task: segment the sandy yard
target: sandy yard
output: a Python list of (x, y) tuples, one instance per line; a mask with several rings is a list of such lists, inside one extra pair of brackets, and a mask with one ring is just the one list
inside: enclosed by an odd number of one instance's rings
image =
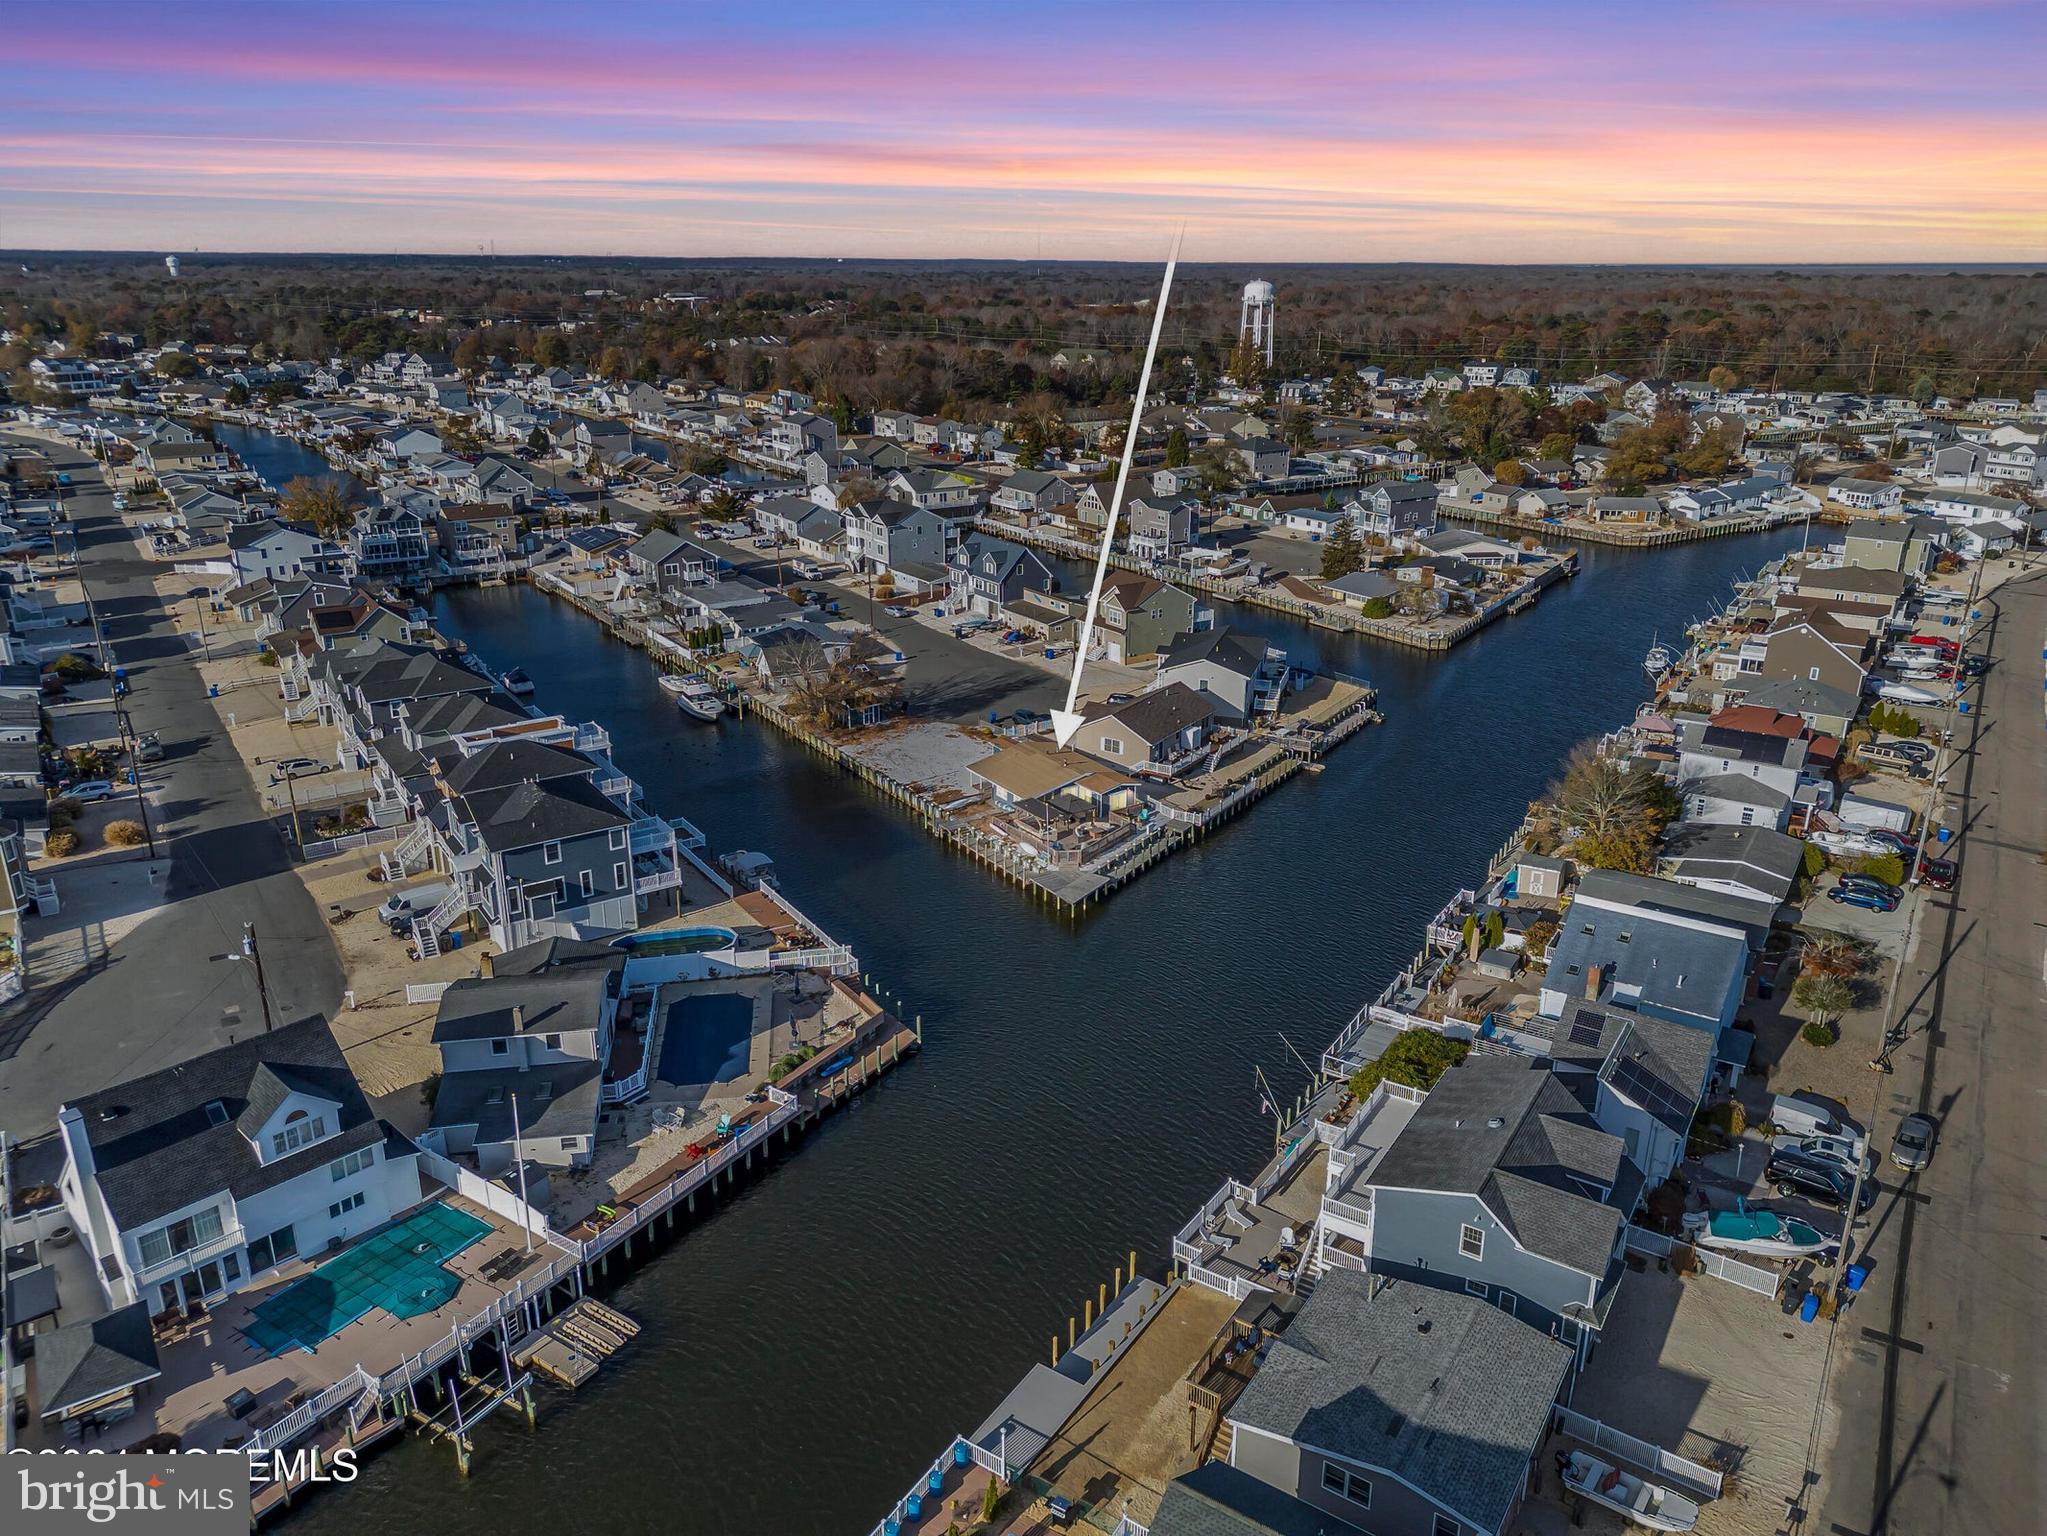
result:
[(1732, 1468), (1721, 1498), (1703, 1508), (1698, 1528), (1703, 1533), (1772, 1533), (1784, 1528), (1787, 1504), (1815, 1504), (1806, 1468), (1823, 1466), (1837, 1429), (1836, 1416), (1822, 1402), (1823, 1373), (1837, 1327), (1855, 1328), (1853, 1321), (1807, 1325), (1783, 1313), (1777, 1302), (1704, 1274), (1684, 1280), (1651, 1264), (1623, 1281), (1603, 1338), (1571, 1401), (1576, 1410), (1698, 1462)]

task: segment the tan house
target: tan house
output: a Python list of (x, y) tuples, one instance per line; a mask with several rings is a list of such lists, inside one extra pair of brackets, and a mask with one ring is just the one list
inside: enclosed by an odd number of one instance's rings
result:
[(1847, 633), (1834, 626), (1795, 621), (1779, 627), (1767, 636), (1760, 676), (1763, 680), (1794, 679), (1823, 683), (1853, 698), (1859, 697), (1867, 670), (1862, 661), (1863, 647), (1848, 641)]

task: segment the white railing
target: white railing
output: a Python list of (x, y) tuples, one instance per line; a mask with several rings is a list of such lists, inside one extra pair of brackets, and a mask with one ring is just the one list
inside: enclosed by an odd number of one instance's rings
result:
[(405, 993), (407, 1003), (413, 1005), (438, 1002), (443, 994), (452, 983), (447, 981), (424, 983), (407, 983)]
[(1373, 1222), (1373, 1211), (1368, 1191), (1364, 1191), (1366, 1198), (1361, 1201), (1353, 1196), (1331, 1195), (1326, 1193), (1321, 1204), (1325, 1215), (1334, 1216), (1369, 1230)]
[(240, 1246), (243, 1241), (243, 1229), (238, 1223), (227, 1227), (215, 1236), (156, 1262), (138, 1268), (134, 1273), (134, 1279), (139, 1283), (147, 1281), (160, 1274), (193, 1266), (207, 1258)]
[(1690, 1485), (1688, 1490), (1711, 1500), (1720, 1497), (1724, 1479), (1718, 1471), (1614, 1428), (1568, 1407), (1556, 1406), (1558, 1428), (1596, 1450), (1603, 1450), (1623, 1457), (1644, 1470)]
[(520, 1198), (516, 1192), (485, 1178), (480, 1174), (435, 1151), (422, 1147), (419, 1154), (422, 1168), (433, 1177), (466, 1199), (491, 1211), (522, 1229), (572, 1251), (578, 1246), (554, 1233), (544, 1213)]
[(358, 1364), (346, 1375), (275, 1423), (257, 1431), (247, 1448), (252, 1451), (269, 1451), (285, 1444), (343, 1406), (353, 1407), (364, 1395), (378, 1393), (381, 1384), (379, 1378), (370, 1374)]
[(770, 971), (822, 969), (841, 976), (853, 974), (858, 968), (857, 961), (851, 948), (843, 944), (786, 951), (770, 952), (769, 967)]
[(473, 904), (473, 898), (465, 882), (457, 878), (449, 892), (430, 913), (414, 921), (413, 928), (415, 940), (421, 947), (422, 954), (436, 952), (438, 936), (468, 911)]
[(939, 1474), (942, 1487), (945, 1474), (957, 1467), (961, 1448), (965, 1448), (969, 1461), (986, 1469), (1000, 1482), (1007, 1483), (1007, 1467), (1000, 1453), (988, 1451), (961, 1436), (956, 1436), (939, 1458), (927, 1466), (903, 1497), (898, 1499), (886, 1517), (874, 1527), (868, 1536), (888, 1536), (892, 1521), (900, 1528), (910, 1498), (920, 1496), (934, 1505), (939, 1496), (929, 1493), (929, 1479), (934, 1472)]
[(651, 874), (637, 875), (634, 882), (635, 895), (642, 895), (679, 886), (681, 882), (680, 869), (672, 865), (667, 868)]
[(581, 1256), (586, 1262), (623, 1242), (627, 1237), (719, 1174), (799, 1113), (796, 1097), (771, 1085), (767, 1091), (773, 1106), (768, 1115), (741, 1128), (731, 1141), (678, 1173), (669, 1183), (598, 1233), (595, 1237), (580, 1245)]
[(363, 831), (328, 839), (315, 840), (301, 845), (302, 858), (309, 861), (347, 851), (399, 840), (406, 832), (402, 825), (388, 826), (374, 826)]
[(1684, 1244), (1680, 1241), (1638, 1226), (1630, 1225), (1627, 1232), (1627, 1248), (1654, 1257), (1668, 1257), (1678, 1246), (1689, 1246), (1701, 1271), (1761, 1295), (1774, 1296), (1782, 1281), (1777, 1272), (1748, 1264), (1706, 1247)]
[(1254, 1292), (1267, 1289), (1252, 1282), (1248, 1278), (1227, 1276), (1198, 1264), (1189, 1264), (1186, 1273), (1189, 1280), (1225, 1295), (1236, 1301), (1242, 1301)]

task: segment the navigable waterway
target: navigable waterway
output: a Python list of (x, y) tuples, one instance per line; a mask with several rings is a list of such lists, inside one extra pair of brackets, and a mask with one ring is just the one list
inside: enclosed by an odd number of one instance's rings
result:
[[(1130, 1248), (1158, 1265), (1173, 1230), (1226, 1174), (1249, 1172), (1271, 1147), (1252, 1067), (1290, 1096), (1307, 1082), (1281, 1036), (1306, 1059), (1415, 951), (1426, 918), (1481, 867), (1576, 742), (1625, 720), (1646, 691), (1641, 656), (1725, 597), (1730, 581), (1802, 539), (1797, 529), (1640, 552), (1586, 549), (1583, 574), (1444, 657), (1420, 656), (1247, 611), (1222, 611), (1308, 663), (1371, 679), (1387, 720), (1082, 918), (1063, 918), (931, 840), (911, 818), (759, 722), (695, 723), (658, 692), (650, 663), (570, 607), (526, 587), (441, 593), (436, 618), (496, 664), (529, 672), (541, 707), (608, 726), (619, 761), (663, 812), (690, 816), (717, 847), (769, 852), (794, 900), (841, 939), (926, 1028), (925, 1055), (839, 1116), (624, 1285), (613, 1299), (646, 1329), (575, 1398), (549, 1391), (536, 1434), (509, 1418), (483, 1429), (474, 1477), (459, 1479), (447, 1448), (409, 1438), (292, 1518), (304, 1533), (697, 1532), (752, 1536), (866, 1532), (950, 1435), (975, 1428)], [(286, 478), (315, 467), (286, 462), (287, 440), (221, 431), (261, 474)]]

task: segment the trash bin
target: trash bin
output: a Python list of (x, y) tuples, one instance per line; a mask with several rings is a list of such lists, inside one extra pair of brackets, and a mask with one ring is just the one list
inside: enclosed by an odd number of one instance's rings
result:
[(462, 947), (462, 934), (458, 931), (451, 931), (444, 935), (444, 942), (449, 951), (459, 951)]
[(208, 696), (216, 699), (219, 695), (219, 689), (218, 685), (208, 684)]
[(1857, 1264), (1850, 1264), (1845, 1271), (1845, 1288), (1852, 1293), (1858, 1293), (1866, 1280), (1868, 1272), (1865, 1265)]
[(1799, 1309), (1799, 1316), (1802, 1323), (1812, 1323), (1816, 1318), (1819, 1307), (1819, 1296), (1816, 1290), (1807, 1293)]

